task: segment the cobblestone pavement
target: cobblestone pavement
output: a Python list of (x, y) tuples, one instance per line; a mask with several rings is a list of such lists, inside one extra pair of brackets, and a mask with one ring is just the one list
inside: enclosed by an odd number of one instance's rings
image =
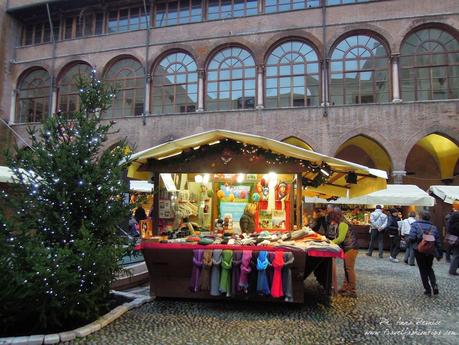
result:
[[(401, 263), (390, 263), (387, 258), (367, 257), (362, 250), (357, 259), (358, 298), (342, 297), (327, 299), (313, 277), (306, 279), (305, 304), (300, 306), (281, 304), (226, 301), (220, 302), (210, 301), (198, 302), (186, 300), (158, 299), (126, 314), (118, 320), (92, 335), (71, 343), (76, 344), (112, 345), (143, 344), (153, 345), (204, 344), (265, 344), (270, 345), (295, 344), (459, 344), (459, 276), (454, 277), (447, 274), (448, 265), (443, 261), (434, 264), (440, 292), (438, 296), (424, 297), (418, 269)], [(341, 261), (337, 261), (338, 283), (343, 279)], [(145, 294), (148, 289), (140, 287), (136, 292)]]

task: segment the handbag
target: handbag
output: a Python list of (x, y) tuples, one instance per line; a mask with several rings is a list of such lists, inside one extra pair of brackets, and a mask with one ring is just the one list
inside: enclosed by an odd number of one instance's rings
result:
[(406, 250), (408, 245), (407, 241), (403, 238), (400, 241), (400, 249), (402, 250)]
[(451, 234), (447, 234), (444, 239), (444, 248), (447, 250), (451, 248), (459, 246), (459, 236), (456, 236)]

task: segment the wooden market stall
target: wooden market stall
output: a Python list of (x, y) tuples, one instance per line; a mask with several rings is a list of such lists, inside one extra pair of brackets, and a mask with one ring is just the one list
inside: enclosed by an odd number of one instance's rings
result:
[[(334, 205), (346, 205), (350, 210), (344, 212), (346, 217), (351, 224), (357, 235), (357, 238), (360, 248), (368, 248), (370, 239), (369, 231), (370, 227), (369, 220), (370, 214), (376, 205), (384, 205), (386, 208), (390, 206), (402, 206), (413, 211), (415, 207), (430, 207), (434, 206), (435, 202), (434, 198), (424, 191), (415, 185), (389, 184), (387, 188), (362, 196), (354, 198), (347, 198), (343, 197), (335, 200), (328, 200), (318, 197), (305, 197), (304, 202), (308, 204), (319, 205), (331, 204)], [(390, 240), (388, 234), (385, 234), (384, 243), (384, 249), (390, 249)]]
[[(295, 261), (291, 267), (294, 291), (292, 302), (303, 302), (302, 283), (307, 275), (314, 273), (327, 292), (331, 292), (332, 278), (332, 257), (342, 257), (342, 251), (334, 253), (314, 250), (308, 251), (289, 246), (265, 244), (250, 247), (239, 241), (241, 229), (246, 232), (244, 217), (252, 208), (253, 227), (249, 232), (266, 236), (289, 234), (302, 227), (302, 198), (305, 190), (312, 195), (328, 195), (336, 197), (357, 197), (386, 187), (386, 172), (327, 156), (274, 140), (254, 135), (223, 130), (213, 130), (168, 142), (132, 155), (127, 176), (132, 179), (151, 180), (154, 185), (152, 224), (144, 227), (142, 244), (137, 248), (142, 250), (149, 270), (151, 283), (151, 295), (162, 297), (211, 298), (207, 292), (190, 292), (189, 284), (193, 269), (193, 256), (200, 250), (268, 251), (273, 256), (279, 251), (292, 253)], [(237, 242), (227, 244), (213, 243), (204, 245), (201, 240), (205, 237), (229, 239)], [(242, 297), (260, 299), (255, 294)], [(185, 242), (179, 237), (189, 235)], [(261, 300), (274, 300), (264, 296)], [(251, 241), (248, 235), (243, 239)]]

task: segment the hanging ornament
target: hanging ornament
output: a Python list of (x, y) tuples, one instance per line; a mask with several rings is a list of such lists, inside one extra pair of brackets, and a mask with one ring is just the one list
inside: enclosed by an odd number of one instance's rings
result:
[(260, 200), (260, 196), (259, 194), (255, 192), (255, 193), (252, 194), (252, 200), (255, 202), (259, 202)]
[(220, 199), (223, 199), (225, 195), (224, 191), (223, 190), (219, 190), (217, 193), (217, 197)]
[(235, 200), (235, 196), (232, 192), (229, 196), (229, 201), (232, 202)]

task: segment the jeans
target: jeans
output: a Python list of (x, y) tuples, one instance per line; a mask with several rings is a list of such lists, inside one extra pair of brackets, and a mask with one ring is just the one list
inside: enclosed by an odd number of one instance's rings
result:
[[(427, 292), (431, 292), (432, 288), (436, 288), (436, 279), (435, 274), (432, 267), (433, 265), (433, 259), (434, 259), (433, 255), (426, 255), (415, 251), (415, 256), (421, 277), (422, 283), (424, 288)], [(430, 285), (428, 284), (430, 280)]]
[(457, 274), (457, 270), (459, 265), (459, 247), (455, 247), (451, 249), (452, 258), (449, 269), (449, 274), (453, 274), (453, 275)]
[[(414, 243), (410, 242), (407, 242), (407, 246), (405, 252), (404, 261), (411, 265), (414, 265), (415, 258), (414, 255)], [(405, 239), (407, 238), (406, 236)]]
[(371, 229), (371, 234), (369, 247), (368, 251), (368, 255), (370, 255), (371, 257), (376, 241), (378, 242), (379, 255), (382, 259), (383, 255), (384, 237), (384, 231), (379, 231), (376, 229)]
[(358, 249), (350, 249), (345, 252), (344, 261), (344, 266), (345, 278), (343, 282), (343, 286), (342, 289), (351, 292), (355, 293), (356, 289), (356, 283), (355, 264), (356, 258), (358, 254)]
[(391, 244), (390, 249), (390, 256), (395, 259), (397, 259), (396, 258), (400, 251), (400, 236), (398, 235), (394, 235), (396, 236), (390, 236), (390, 240)]
[(451, 257), (452, 249), (450, 246), (449, 248), (445, 250), (445, 256), (446, 262), (451, 262)]

